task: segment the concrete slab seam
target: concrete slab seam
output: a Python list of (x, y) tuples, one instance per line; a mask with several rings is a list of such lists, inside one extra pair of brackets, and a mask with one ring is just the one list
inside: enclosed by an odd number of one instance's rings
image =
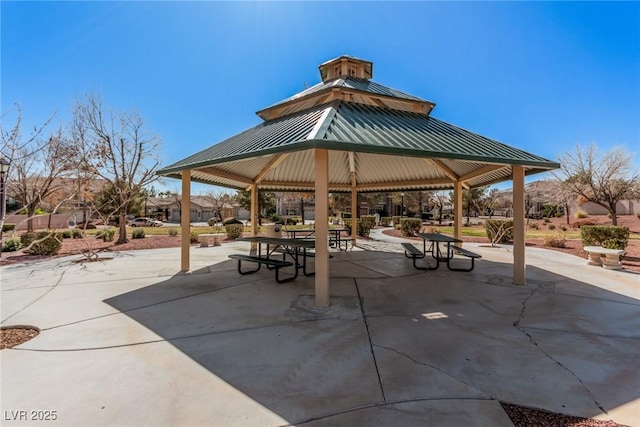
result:
[(357, 279), (353, 279), (354, 284), (358, 297), (361, 312), (367, 335), (369, 345), (379, 384), (381, 392), (384, 402), (387, 402), (381, 377), (374, 350), (366, 314), (364, 309), (363, 300), (358, 286)]
[(52, 286), (41, 295), (20, 309), (7, 317), (0, 322), (3, 324), (16, 315), (22, 312), (32, 305), (39, 301), (52, 291), (59, 285), (63, 278), (65, 273), (67, 270), (63, 270), (55, 284)]
[(592, 392), (577, 374), (557, 360), (551, 355), (543, 350), (535, 339), (532, 334), (528, 333), (524, 328), (520, 326), (520, 322), (524, 319), (528, 301), (533, 297), (536, 292), (536, 289), (532, 289), (530, 294), (522, 301), (522, 308), (518, 319), (513, 324), (514, 328), (524, 335), (528, 337), (530, 343), (547, 358), (574, 377), (586, 391), (596, 407), (605, 414), (609, 414), (600, 403), (596, 399)]

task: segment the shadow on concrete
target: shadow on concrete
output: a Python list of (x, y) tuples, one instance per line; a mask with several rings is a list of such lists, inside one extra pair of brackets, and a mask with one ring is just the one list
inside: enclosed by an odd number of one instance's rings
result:
[[(481, 260), (471, 274), (441, 270), (417, 272), (403, 255), (363, 251), (337, 254), (331, 262), (331, 306), (325, 309), (313, 307), (314, 278), (300, 277), (292, 283), (276, 284), (272, 272), (264, 270), (248, 277), (237, 274), (235, 261), (226, 261), (105, 300), (108, 304), (163, 338), (204, 368), (292, 424), (335, 425), (387, 417), (396, 425), (423, 424), (437, 415), (458, 423), (496, 423), (504, 414), (497, 408), (497, 400), (590, 418), (640, 399), (640, 323), (640, 301), (529, 265), (527, 286), (512, 285), (512, 265)], [(492, 405), (490, 410), (478, 408), (484, 401)], [(617, 422), (632, 423), (621, 414)]]

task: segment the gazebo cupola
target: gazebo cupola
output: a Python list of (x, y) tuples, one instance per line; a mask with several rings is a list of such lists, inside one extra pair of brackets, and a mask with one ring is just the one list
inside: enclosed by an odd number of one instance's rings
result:
[(369, 80), (373, 77), (373, 63), (365, 60), (353, 57), (349, 55), (344, 55), (328, 61), (320, 65), (319, 68), (322, 82), (326, 82), (338, 78), (345, 78), (350, 77)]
[(392, 110), (429, 115), (435, 106), (435, 103), (407, 94), (395, 89), (375, 83), (371, 79), (373, 75), (373, 62), (346, 55), (337, 58), (327, 61), (319, 66), (321, 82), (271, 106), (257, 112), (258, 116), (267, 121), (276, 119), (333, 101), (341, 101), (375, 107), (387, 108)]

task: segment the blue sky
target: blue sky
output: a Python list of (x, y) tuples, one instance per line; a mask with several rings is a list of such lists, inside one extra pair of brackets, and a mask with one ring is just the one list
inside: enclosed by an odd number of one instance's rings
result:
[[(55, 125), (68, 123), (73, 102), (88, 92), (100, 94), (108, 106), (121, 110), (137, 109), (145, 119), (149, 130), (163, 138), (162, 165), (166, 165), (225, 139), (261, 122), (255, 112), (320, 81), (317, 65), (345, 53), (372, 61), (376, 82), (437, 103), (433, 116), (480, 134), (554, 160), (577, 144), (595, 143), (602, 151), (619, 144), (635, 153), (640, 145), (640, 2), (490, 2), (102, 2), (29, 2), (1, 1), (1, 107), (4, 114), (16, 103), (21, 104), (26, 132), (56, 112)], [(3, 127), (11, 127), (12, 114), (3, 117)], [(167, 181), (165, 187), (178, 189), (178, 181)]]

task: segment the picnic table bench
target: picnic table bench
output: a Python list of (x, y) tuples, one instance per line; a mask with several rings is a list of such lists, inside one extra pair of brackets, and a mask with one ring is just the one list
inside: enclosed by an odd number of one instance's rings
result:
[(416, 259), (421, 259), (425, 257), (425, 253), (412, 244), (403, 242), (401, 245), (405, 251), (405, 257), (413, 259), (413, 264), (414, 268), (421, 270), (427, 270), (429, 266), (418, 266), (416, 263)]
[[(423, 249), (422, 251), (411, 243), (400, 243), (405, 252), (405, 257), (412, 258), (414, 268), (421, 270), (436, 270), (441, 262), (446, 262), (448, 269), (454, 271), (463, 271), (468, 272), (473, 270), (475, 266), (475, 259), (482, 256), (456, 245), (463, 242), (456, 238), (437, 233), (418, 233), (417, 235), (423, 239)], [(451, 261), (455, 255), (460, 255), (471, 259), (471, 263), (469, 268), (464, 268), (454, 267)], [(424, 267), (416, 265), (416, 259), (425, 258), (428, 251), (431, 252), (431, 256), (435, 259), (436, 265), (431, 267), (426, 263)], [(446, 244), (446, 252), (439, 247), (440, 242)], [(428, 250), (426, 244), (427, 240), (432, 243)]]
[(622, 269), (620, 258), (625, 252), (624, 250), (610, 249), (604, 248), (600, 246), (586, 246), (582, 248), (588, 255), (588, 265), (592, 265), (601, 266), (606, 269), (614, 270), (618, 270)]
[[(238, 260), (238, 270), (239, 274), (244, 275), (254, 273), (260, 270), (262, 264), (264, 264), (275, 269), (275, 278), (278, 283), (283, 283), (295, 279), (295, 276), (284, 279), (279, 279), (279, 269), (283, 267), (288, 267), (293, 266), (293, 262), (277, 260), (273, 259), (241, 254), (230, 254), (229, 258)], [(255, 270), (242, 271), (241, 265), (242, 261), (252, 262), (258, 264), (258, 266)]]

